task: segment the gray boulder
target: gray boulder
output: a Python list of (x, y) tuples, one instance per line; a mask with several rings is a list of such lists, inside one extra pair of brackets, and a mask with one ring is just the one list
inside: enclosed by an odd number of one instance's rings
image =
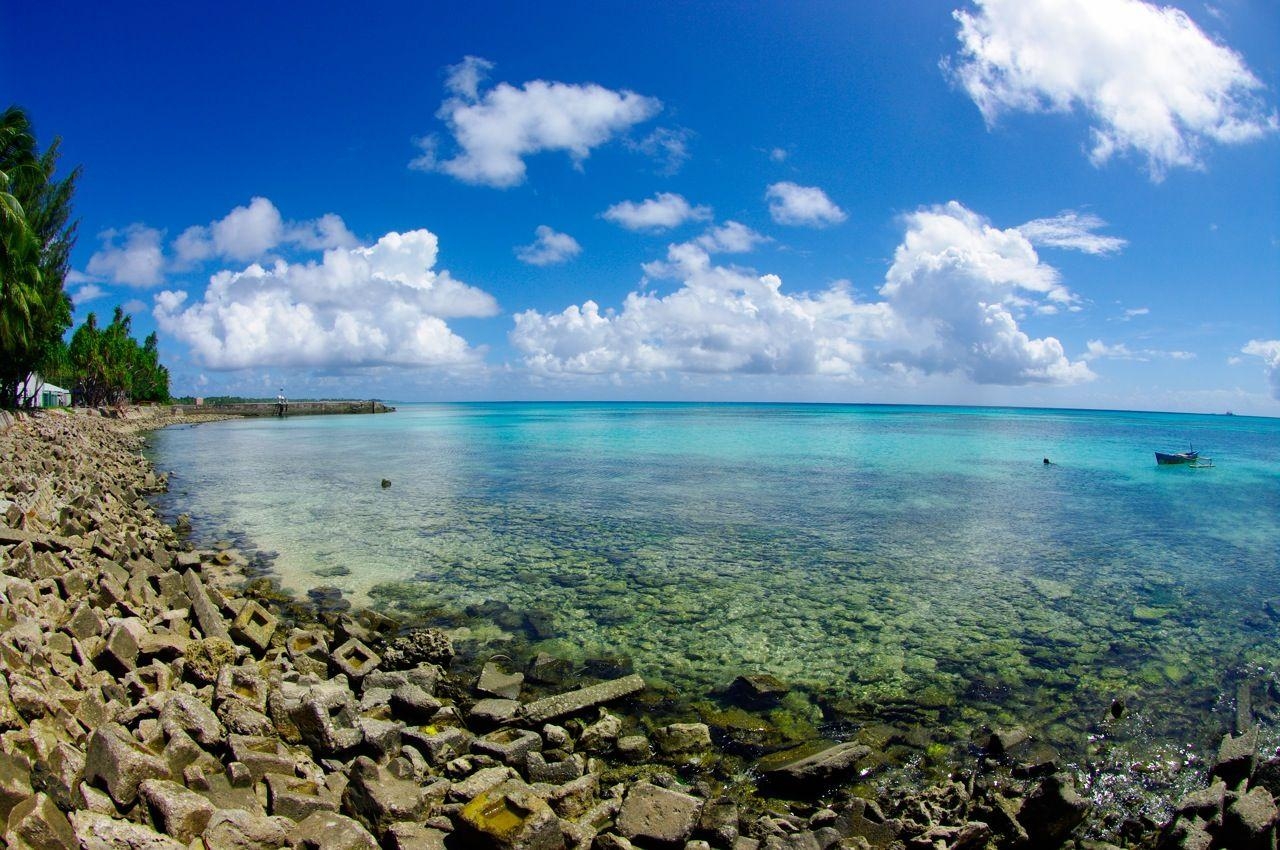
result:
[[(188, 850), (187, 845), (139, 824), (113, 818), (98, 812), (81, 810), (70, 813), (70, 821), (79, 847), (85, 850)], [(230, 847), (209, 845), (210, 850), (231, 850)], [(251, 850), (267, 850), (263, 847)]]
[(454, 648), (448, 635), (437, 629), (411, 629), (405, 634), (391, 641), (382, 655), (382, 666), (388, 670), (401, 670), (411, 668), (423, 663), (438, 664), (447, 668), (454, 655)]
[(172, 781), (151, 779), (143, 782), (140, 787), (141, 795), (145, 799), (152, 814), (153, 822), (166, 834), (187, 844), (203, 833), (214, 811), (214, 806), (204, 797)]
[(7, 846), (14, 849), (29, 847), (35, 850), (78, 850), (79, 842), (68, 819), (46, 794), (36, 794), (11, 808), (3, 838)]
[(220, 743), (226, 734), (222, 724), (212, 710), (202, 701), (193, 695), (179, 692), (168, 697), (159, 714), (159, 719), (165, 734), (171, 736), (180, 731), (185, 732), (201, 745), (208, 746)]
[(387, 768), (381, 767), (367, 757), (361, 756), (352, 764), (350, 780), (343, 794), (343, 810), (377, 835), (381, 835), (394, 823), (400, 821), (420, 821), (424, 819), (433, 801), (419, 783), (395, 777)]
[(222, 809), (213, 814), (203, 835), (203, 843), (206, 850), (277, 850), (286, 846), (288, 833), (295, 825), (293, 821), (280, 817), (269, 817), (240, 809)]
[(702, 801), (690, 795), (660, 787), (648, 782), (640, 782), (630, 788), (621, 806), (616, 825), (618, 832), (628, 839), (670, 845), (684, 842), (691, 834), (698, 821), (702, 805)]
[(372, 835), (356, 821), (342, 815), (328, 812), (315, 812), (294, 827), (286, 837), (287, 846), (301, 850), (378, 850), (378, 844)]
[(133, 738), (128, 730), (116, 723), (108, 723), (95, 730), (89, 740), (86, 751), (85, 782), (102, 784), (114, 801), (121, 806), (130, 806), (137, 798), (140, 785), (147, 779), (170, 779), (170, 769), (163, 759)]

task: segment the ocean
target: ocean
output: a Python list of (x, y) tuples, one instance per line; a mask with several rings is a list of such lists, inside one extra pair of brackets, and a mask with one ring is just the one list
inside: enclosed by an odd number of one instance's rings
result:
[[(834, 736), (880, 723), (927, 730), (931, 740), (959, 748), (987, 728), (1022, 725), (1074, 764), (1175, 773), (1201, 762), (1230, 722), (1235, 689), (1241, 681), (1275, 689), (1280, 657), (1280, 420), (1247, 417), (995, 408), (757, 404), (508, 403), (504, 404), (407, 404), (391, 415), (252, 419), (162, 430), (149, 437), (149, 456), (173, 476), (163, 510), (192, 514), (197, 538), (207, 543), (229, 535), (266, 553), (283, 587), (301, 593), (321, 585), (339, 587), (353, 602), (410, 620), (447, 624), (488, 652), (511, 646), (636, 671), (696, 704), (744, 673), (771, 673), (792, 686), (795, 721)], [(1153, 451), (1183, 451), (1191, 444), (1214, 462), (1212, 468), (1156, 467)], [(1118, 722), (1109, 711), (1117, 701), (1127, 709)]]

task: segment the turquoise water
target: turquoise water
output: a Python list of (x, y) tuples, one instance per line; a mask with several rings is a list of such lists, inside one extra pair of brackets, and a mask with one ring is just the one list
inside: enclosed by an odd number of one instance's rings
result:
[[(1124, 729), (1102, 730), (1184, 758), (1225, 723), (1223, 696), (1242, 675), (1273, 675), (1280, 648), (1265, 602), (1280, 594), (1280, 420), (1213, 416), (1017, 409), (793, 405), (609, 404), (405, 404), (393, 415), (244, 420), (160, 431), (150, 441), (158, 465), (174, 471), (171, 509), (192, 512), (199, 533), (210, 539), (231, 528), (279, 555), (274, 567), (288, 589), (335, 584), (359, 604), (432, 616), (496, 600), (534, 618), (536, 629), (472, 621), (477, 638), (520, 640), (579, 658), (624, 655), (649, 678), (700, 695), (745, 671), (770, 671), (812, 695), (814, 717), (856, 725), (877, 717), (944, 727), (958, 740), (982, 724), (1020, 723), (1080, 759), (1098, 757), (1102, 718), (1116, 696), (1132, 707)], [(1214, 469), (1156, 467), (1152, 451), (1182, 451), (1190, 441), (1215, 462)]]

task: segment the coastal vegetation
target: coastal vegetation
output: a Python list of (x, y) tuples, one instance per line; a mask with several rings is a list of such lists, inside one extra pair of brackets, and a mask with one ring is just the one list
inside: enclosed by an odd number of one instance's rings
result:
[(78, 167), (59, 179), (55, 177), (59, 156), (60, 139), (55, 139), (43, 152), (38, 148), (28, 115), (20, 108), (11, 106), (0, 115), (0, 407), (17, 407), (23, 402), (23, 388), (30, 373), (45, 371), (62, 357), (63, 335), (72, 323), (72, 303), (64, 288), (70, 254), (76, 240), (76, 223), (71, 220), (71, 200), (80, 171)]
[(99, 329), (95, 314), (91, 313), (73, 335), (63, 357), (60, 351), (60, 369), (54, 373), (76, 389), (82, 403), (93, 406), (126, 402), (169, 402), (169, 376), (167, 368), (159, 362), (157, 334), (153, 331), (140, 345), (131, 333), (131, 316), (116, 306), (110, 325)]
[(132, 337), (131, 316), (116, 306), (111, 323), (102, 329), (91, 312), (67, 343), (65, 334), (72, 324), (73, 303), (65, 288), (71, 251), (76, 241), (76, 222), (72, 220), (72, 200), (81, 170), (78, 166), (62, 178), (55, 177), (61, 148), (58, 137), (41, 152), (27, 113), (13, 105), (0, 116), (0, 407), (15, 408), (35, 403), (28, 395), (29, 377), (37, 373), (48, 381), (76, 389), (77, 400), (90, 405), (169, 401), (169, 372), (159, 361), (158, 340), (154, 331), (140, 344)]

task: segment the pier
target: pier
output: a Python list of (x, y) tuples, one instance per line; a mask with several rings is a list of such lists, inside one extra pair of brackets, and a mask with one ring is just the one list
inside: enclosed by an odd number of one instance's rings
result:
[(395, 408), (377, 400), (318, 401), (258, 402), (212, 405), (176, 405), (174, 409), (186, 413), (214, 413), (253, 417), (316, 415), (371, 414), (395, 412)]

